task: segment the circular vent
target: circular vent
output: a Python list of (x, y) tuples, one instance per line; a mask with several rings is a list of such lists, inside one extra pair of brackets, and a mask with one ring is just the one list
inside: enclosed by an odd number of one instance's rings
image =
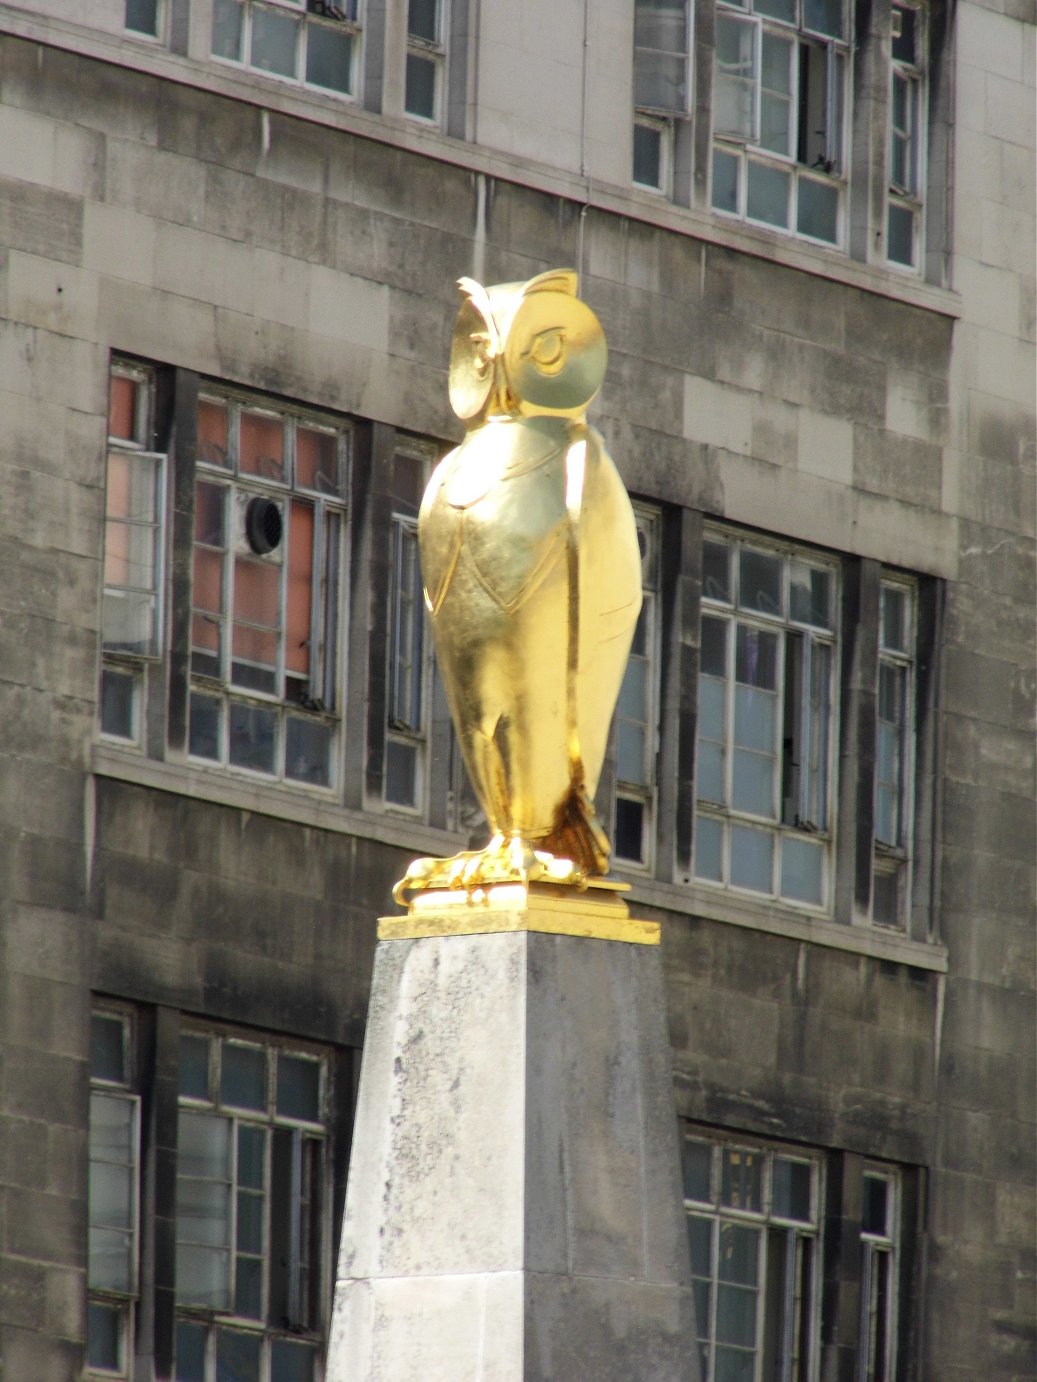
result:
[(259, 555), (265, 555), (275, 550), (281, 542), (283, 534), (283, 523), (280, 509), (274, 501), (267, 498), (255, 497), (248, 503), (245, 513), (245, 527), (246, 539), (252, 551)]

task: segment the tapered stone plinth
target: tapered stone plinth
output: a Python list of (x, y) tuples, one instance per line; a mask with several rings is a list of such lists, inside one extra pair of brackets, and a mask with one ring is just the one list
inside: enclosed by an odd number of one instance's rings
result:
[(498, 887), (483, 904), (427, 905), (380, 926), (344, 1218), (327, 1382), (459, 1382), (463, 1379), (625, 1382), (697, 1379), (693, 1313), (657, 928), (627, 919), (625, 907), (612, 894), (540, 893)]

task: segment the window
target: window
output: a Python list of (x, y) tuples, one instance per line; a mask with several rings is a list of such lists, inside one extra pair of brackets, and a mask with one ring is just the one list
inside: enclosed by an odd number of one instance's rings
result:
[(695, 874), (701, 880), (820, 908), (828, 905), (830, 856), (830, 772), (837, 570), (818, 556), (709, 532), (704, 542), (696, 781)]
[(614, 847), (617, 860), (647, 866), (651, 864), (655, 832), (656, 740), (658, 693), (658, 615), (659, 521), (657, 513), (638, 505), (635, 514), (642, 557), (643, 601), (617, 705), (616, 716), (616, 781)]
[(848, 63), (847, 22), (843, 0), (745, 0), (745, 4), (717, 4), (714, 79), (712, 203), (716, 210), (832, 245), (842, 243), (845, 193), (844, 117)]
[(891, 54), (889, 132), (889, 190), (887, 220), (887, 256), (892, 263), (909, 268), (918, 268), (922, 210), (922, 165), (923, 91), (921, 65), (923, 11), (912, 6), (893, 4), (891, 11)]
[(405, 89), (405, 111), (409, 115), (430, 121), (439, 120), (445, 58), (443, 42), (443, 20), (441, 0), (408, 0), (407, 43)]
[(243, 1037), (184, 1029), (181, 1034), (176, 1201), (176, 1382), (316, 1382), (322, 1319), (322, 1278), (326, 1238), (327, 1062), (321, 1054)]
[(348, 432), (332, 421), (271, 406), (265, 401), (203, 391), (199, 398), (193, 569), (189, 751), (194, 757), (317, 787), (333, 786), (335, 749), (345, 483), (348, 466)]
[(131, 1039), (129, 1015), (104, 1009), (91, 1015), (91, 1069), (89, 1126), (88, 1363), (90, 1371), (104, 1376), (127, 1377), (132, 1355), (132, 1309), (137, 1293), (138, 1234), (139, 1100), (131, 1090)]
[(673, 121), (686, 117), (689, 109), (689, 18), (687, 0), (635, 0), (634, 29), (634, 83), (633, 182), (663, 192), (669, 192), (673, 150)]
[(126, 0), (125, 11), (125, 28), (134, 33), (154, 37), (158, 35), (159, 0)]
[(296, 81), (338, 94), (354, 94), (356, 55), (359, 45), (356, 0), (213, 0), (212, 56), (287, 80)]
[(423, 808), (426, 794), (426, 762), (429, 707), (429, 672), (426, 636), (426, 618), (417, 534), (417, 519), (432, 452), (429, 448), (417, 444), (397, 446), (392, 463), (392, 512), (390, 530), (388, 597), (388, 647), (384, 795), (386, 804), (417, 811)]
[(821, 1168), (819, 1160), (798, 1151), (771, 1148), (688, 1132), (683, 1141), (684, 1187), (699, 1345), (701, 1382), (803, 1382), (815, 1376), (818, 1347)]
[(862, 1185), (861, 1242), (862, 1246), (861, 1327), (858, 1376), (859, 1382), (891, 1382), (896, 1374), (897, 1275), (898, 1269), (897, 1254), (899, 1206), (898, 1181), (894, 1172), (871, 1168), (864, 1171)]
[(904, 917), (909, 886), (909, 858), (912, 764), (912, 662), (910, 651), (914, 642), (914, 603), (910, 586), (883, 580), (880, 587), (879, 649), (876, 709), (876, 756), (874, 826), (874, 865), (872, 887), (873, 919), (881, 925), (898, 926)]
[(163, 545), (161, 541), (165, 477), (165, 457), (149, 449), (154, 427), (154, 378), (150, 370), (116, 362), (111, 368), (109, 384), (109, 437), (106, 476), (104, 582), (102, 613), (103, 663), (101, 697), (101, 728), (105, 734), (134, 742), (138, 737), (139, 705), (144, 659), (156, 657), (160, 651)]

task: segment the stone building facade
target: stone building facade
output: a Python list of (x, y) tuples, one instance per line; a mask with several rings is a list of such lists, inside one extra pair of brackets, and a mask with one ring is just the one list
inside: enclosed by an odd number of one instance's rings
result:
[(1034, 1368), (1034, 349), (1034, 13), (1030, 0), (528, 0), (520, 5), (459, 0), (0, 0), (0, 1369), (10, 1382), (108, 1378), (319, 1382), (377, 917), (411, 856), (455, 851), (480, 833), (422, 631), (413, 520), (428, 467), (461, 435), (446, 402), (445, 363), (460, 274), (492, 284), (571, 264), (609, 336), (608, 379), (593, 414), (637, 504), (647, 597), (599, 798), (637, 914), (661, 920), (704, 1380), (1010, 1382)]

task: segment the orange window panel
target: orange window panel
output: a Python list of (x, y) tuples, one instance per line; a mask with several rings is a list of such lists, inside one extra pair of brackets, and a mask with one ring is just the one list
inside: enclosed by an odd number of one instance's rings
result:
[(194, 613), (192, 620), (192, 631), (191, 640), (192, 648), (199, 650), (218, 654), (220, 645), (220, 625), (213, 616), (203, 613)]
[(280, 630), (280, 568), (274, 565), (240, 557), (235, 561), (234, 580), (234, 614), (235, 620), (257, 625), (276, 631)]
[(221, 548), (225, 547), (224, 521), (226, 488), (222, 486), (200, 481), (196, 486), (195, 509), (195, 526), (194, 533), (195, 541), (210, 547)]
[(126, 518), (130, 517), (133, 479), (132, 469), (133, 461), (125, 454), (113, 450), (108, 456), (107, 473), (106, 516), (110, 518)]
[(109, 522), (106, 527), (105, 542), (104, 579), (107, 586), (124, 587), (131, 585), (131, 530), (127, 525), (117, 522)]
[(197, 423), (197, 451), (198, 459), (204, 462), (225, 467), (229, 465), (228, 427), (228, 410), (225, 404), (201, 399), (198, 404)]
[(193, 586), (193, 604), (196, 609), (216, 614), (221, 613), (223, 608), (222, 579), (222, 557), (220, 553), (196, 547), (194, 553)]
[(241, 471), (274, 480), (281, 480), (284, 476), (284, 450), (283, 421), (279, 418), (242, 410), (240, 417), (239, 450), (239, 466)]
[(131, 441), (137, 440), (135, 433), (137, 390), (137, 382), (125, 376), (112, 374), (110, 378), (109, 423), (109, 436)]
[(235, 659), (272, 668), (277, 666), (277, 632), (240, 624), (234, 624), (232, 652)]
[(338, 437), (334, 435), (298, 426), (296, 432), (296, 475), (298, 485), (324, 493), (336, 493), (338, 489)]
[(288, 554), (288, 585), (286, 619), (286, 667), (288, 671), (306, 675), (310, 672), (311, 607), (315, 517), (313, 505), (293, 500), (290, 508)]

